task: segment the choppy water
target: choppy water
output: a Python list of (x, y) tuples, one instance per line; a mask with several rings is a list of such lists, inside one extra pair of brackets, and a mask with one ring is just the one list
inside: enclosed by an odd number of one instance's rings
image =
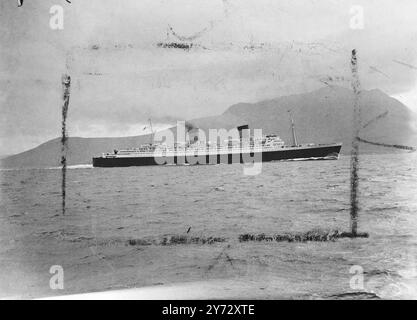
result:
[[(363, 155), (360, 160), (360, 207), (359, 230), (371, 234), (367, 239), (341, 239), (334, 242), (281, 243), (261, 242), (239, 243), (238, 236), (243, 233), (262, 233), (269, 234), (304, 231), (316, 228), (349, 230), (349, 157), (343, 157), (337, 161), (313, 161), (264, 163), (261, 175), (245, 176), (242, 165), (168, 167), (92, 168), (81, 166), (67, 170), (66, 215), (61, 212), (61, 171), (56, 169), (1, 170), (0, 233), (0, 297), (32, 297), (215, 279), (237, 279), (246, 283), (238, 297), (253, 298), (370, 298), (417, 298), (417, 153)], [(225, 238), (225, 243), (161, 245), (163, 238), (171, 235)], [(64, 290), (52, 291), (49, 285), (51, 265), (61, 265), (64, 270)], [(353, 274), (349, 273), (353, 265), (363, 269), (364, 283), (363, 290), (350, 284)]]

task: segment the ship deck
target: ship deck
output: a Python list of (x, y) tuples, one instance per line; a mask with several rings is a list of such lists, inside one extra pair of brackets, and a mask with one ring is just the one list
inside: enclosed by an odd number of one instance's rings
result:
[(181, 157), (194, 156), (196, 155), (201, 156), (220, 155), (235, 154), (258, 153), (262, 153), (280, 151), (291, 151), (332, 147), (342, 146), (342, 143), (333, 143), (331, 144), (309, 144), (294, 146), (268, 147), (258, 147), (250, 148), (252, 147), (242, 148), (234, 147), (230, 148), (224, 147), (213, 149), (215, 148), (199, 148), (184, 150), (158, 150), (146, 152), (133, 149), (129, 150), (120, 150), (117, 154), (111, 153), (104, 154), (99, 158), (131, 158), (138, 157), (136, 158), (163, 157)]

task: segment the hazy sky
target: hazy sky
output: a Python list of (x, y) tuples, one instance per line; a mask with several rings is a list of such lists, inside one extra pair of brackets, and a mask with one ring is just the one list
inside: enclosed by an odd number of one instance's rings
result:
[[(60, 135), (61, 107), (61, 74), (68, 71), (72, 78), (71, 96), (68, 120), (68, 131), (71, 136), (114, 136), (142, 134), (144, 125), (150, 116), (157, 127), (175, 123), (175, 119), (186, 119), (219, 114), (232, 104), (240, 102), (254, 102), (283, 95), (314, 90), (329, 83), (349, 87), (350, 76), (349, 63), (351, 49), (356, 48), (358, 52), (361, 84), (366, 89), (379, 88), (417, 111), (417, 89), (416, 85), (417, 65), (417, 0), (367, 0), (344, 1), (338, 0), (251, 0), (148, 0), (73, 0), (71, 5), (62, 0), (25, 0), (23, 7), (18, 8), (15, 0), (1, 0), (0, 6), (0, 111), (2, 115), (0, 133), (0, 154), (12, 154), (35, 146)], [(188, 51), (158, 47), (156, 43), (178, 41), (172, 33), (167, 34), (169, 25), (179, 37), (189, 37), (195, 35), (194, 48)], [(60, 4), (64, 9), (64, 30), (52, 30), (49, 25), (51, 5)], [(364, 29), (351, 29), (351, 19), (358, 11), (350, 11), (355, 4), (363, 7)]]

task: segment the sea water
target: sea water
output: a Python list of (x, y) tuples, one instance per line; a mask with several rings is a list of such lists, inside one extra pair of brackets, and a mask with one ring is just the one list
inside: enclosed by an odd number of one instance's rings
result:
[[(0, 170), (0, 297), (16, 297), (27, 298), (198, 281), (239, 280), (242, 285), (236, 298), (296, 298), (309, 299), (332, 298), (417, 298), (417, 153), (398, 153), (381, 155), (361, 155), (359, 167), (359, 231), (369, 233), (369, 238), (346, 239), (324, 242), (239, 242), (239, 235), (246, 233), (269, 235), (302, 232), (316, 229), (350, 231), (350, 158), (343, 155), (338, 161), (291, 161), (263, 163), (259, 175), (244, 175), (243, 165), (169, 166), (114, 168), (93, 168), (89, 165), (69, 167), (67, 171), (65, 213), (62, 209), (61, 168), (8, 170)], [(210, 243), (163, 243), (172, 236), (200, 239), (217, 238), (221, 240)], [(63, 269), (63, 290), (51, 286), (52, 265)]]

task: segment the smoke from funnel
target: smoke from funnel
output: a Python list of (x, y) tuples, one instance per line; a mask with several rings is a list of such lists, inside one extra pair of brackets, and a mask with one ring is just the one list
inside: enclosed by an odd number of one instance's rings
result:
[(186, 133), (187, 132), (188, 132), (194, 129), (198, 129), (199, 128), (193, 125), (193, 124), (189, 122), (185, 122)]

